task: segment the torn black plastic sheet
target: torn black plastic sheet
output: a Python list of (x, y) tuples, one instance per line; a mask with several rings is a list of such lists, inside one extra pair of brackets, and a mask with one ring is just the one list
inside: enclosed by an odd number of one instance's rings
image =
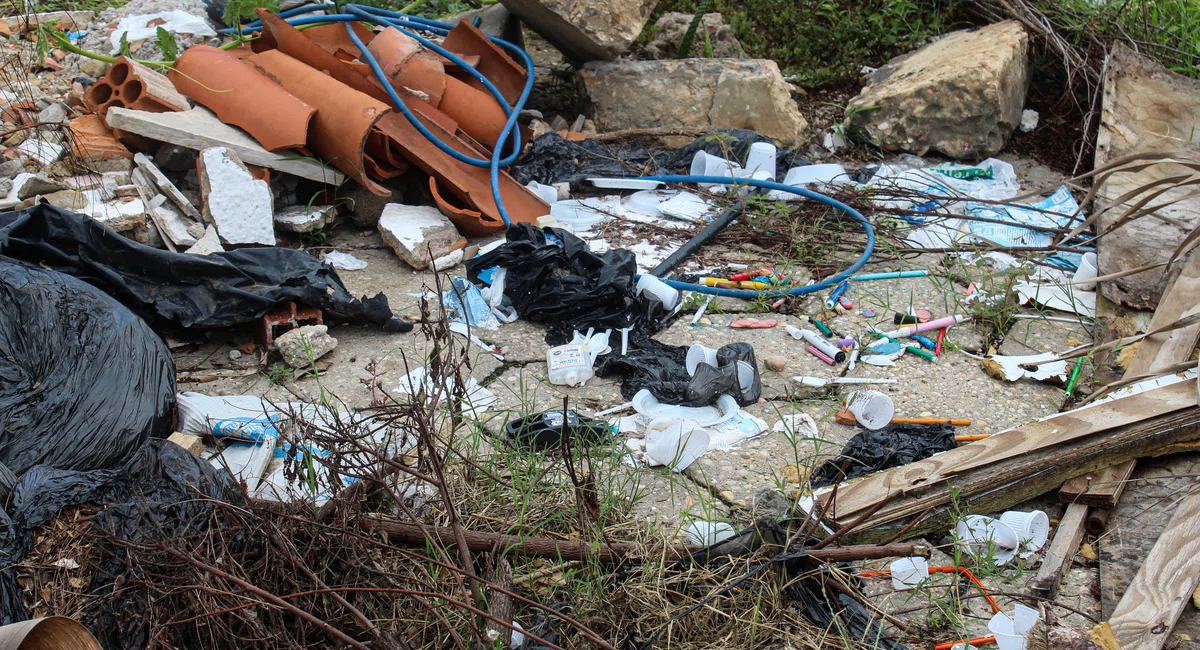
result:
[(355, 300), (334, 270), (305, 252), (284, 247), (248, 248), (205, 255), (174, 253), (142, 245), (121, 235), (87, 216), (41, 204), (24, 210), (0, 213), (0, 259), (18, 260), (72, 275), (106, 292), (131, 309), (189, 327), (218, 327), (252, 322), (278, 304), (291, 301), (322, 309), (329, 320), (379, 326), (388, 331), (410, 331), (413, 325), (394, 317), (383, 294)]
[(811, 483), (813, 487), (821, 487), (866, 475), (881, 470), (896, 467), (927, 458), (935, 454), (957, 447), (953, 426), (946, 424), (925, 425), (896, 423), (879, 430), (863, 430), (853, 436), (846, 444), (838, 457), (822, 464), (813, 474)]

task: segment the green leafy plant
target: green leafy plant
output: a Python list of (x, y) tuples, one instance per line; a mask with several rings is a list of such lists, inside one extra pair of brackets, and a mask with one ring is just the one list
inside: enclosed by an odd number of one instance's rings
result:
[(162, 51), (165, 60), (172, 61), (178, 59), (178, 47), (174, 35), (169, 32), (161, 26), (156, 29), (155, 45)]
[[(687, 30), (682, 41), (676, 58), (689, 58), (695, 36), (697, 31), (703, 22), (704, 15), (712, 6), (714, 0), (703, 0), (697, 9)], [(709, 41), (707, 27), (705, 27), (705, 36), (707, 56), (711, 56), (711, 44)]]

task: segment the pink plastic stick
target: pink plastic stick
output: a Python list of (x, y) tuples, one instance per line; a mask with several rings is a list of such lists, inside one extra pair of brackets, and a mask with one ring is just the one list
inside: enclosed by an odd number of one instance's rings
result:
[(835, 365), (834, 359), (825, 354), (815, 347), (810, 345), (811, 346), (807, 346), (807, 351), (820, 359), (829, 365)]

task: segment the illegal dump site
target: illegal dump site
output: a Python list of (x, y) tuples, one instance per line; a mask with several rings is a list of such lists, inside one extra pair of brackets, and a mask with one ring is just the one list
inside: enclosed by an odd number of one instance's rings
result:
[(1200, 394), (1196, 352), (1200, 328), (1200, 156), (1193, 141), (1200, 116), (1199, 14), (1189, 1), (729, 2), (722, 0), (419, 0), (410, 4), (228, 0), (6, 4), (0, 70), (0, 648), (938, 649), (1151, 650), (1200, 647)]

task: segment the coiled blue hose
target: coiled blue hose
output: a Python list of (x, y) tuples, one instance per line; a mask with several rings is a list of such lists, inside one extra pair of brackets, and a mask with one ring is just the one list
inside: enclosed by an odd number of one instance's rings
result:
[[(502, 200), (499, 184), (500, 169), (514, 162), (520, 154), (521, 145), (517, 119), (532, 91), (534, 76), (533, 61), (523, 49), (502, 39), (487, 36), (494, 43), (518, 56), (526, 70), (526, 81), (518, 100), (511, 106), (493, 83), (456, 55), (412, 30), (419, 30), (445, 36), (453, 26), (446, 23), (378, 8), (354, 4), (343, 5), (346, 12), (321, 16), (295, 17), (330, 9), (328, 5), (310, 4), (280, 13), (292, 26), (337, 22), (343, 23), (349, 37), (357, 47), (390, 98), (418, 131), (445, 153), (466, 164), (489, 168), (492, 194), (500, 215), (506, 225), (513, 224)], [(377, 62), (349, 24), (355, 21), (394, 27), (467, 71), (469, 75), (478, 80), (500, 105), (508, 118), (494, 147), (491, 160), (479, 159), (464, 155), (443, 142), (424, 125), (402, 100)], [(799, 187), (757, 179), (736, 180), (725, 177), (682, 175), (660, 175), (641, 178), (668, 183), (705, 183), (727, 185), (743, 185), (787, 192), (806, 197), (841, 211), (861, 224), (868, 238), (862, 255), (846, 269), (819, 282), (807, 286), (770, 292), (739, 289), (725, 289), (671, 280), (663, 280), (674, 288), (721, 296), (747, 299), (801, 296), (821, 291), (837, 284), (862, 268), (873, 254), (875, 239), (874, 227), (857, 210), (828, 196)], [(254, 21), (239, 28), (243, 34), (261, 30), (261, 21)], [(502, 153), (511, 136), (512, 140), (511, 152), (505, 157)], [(238, 28), (219, 30), (223, 33), (235, 32)]]

